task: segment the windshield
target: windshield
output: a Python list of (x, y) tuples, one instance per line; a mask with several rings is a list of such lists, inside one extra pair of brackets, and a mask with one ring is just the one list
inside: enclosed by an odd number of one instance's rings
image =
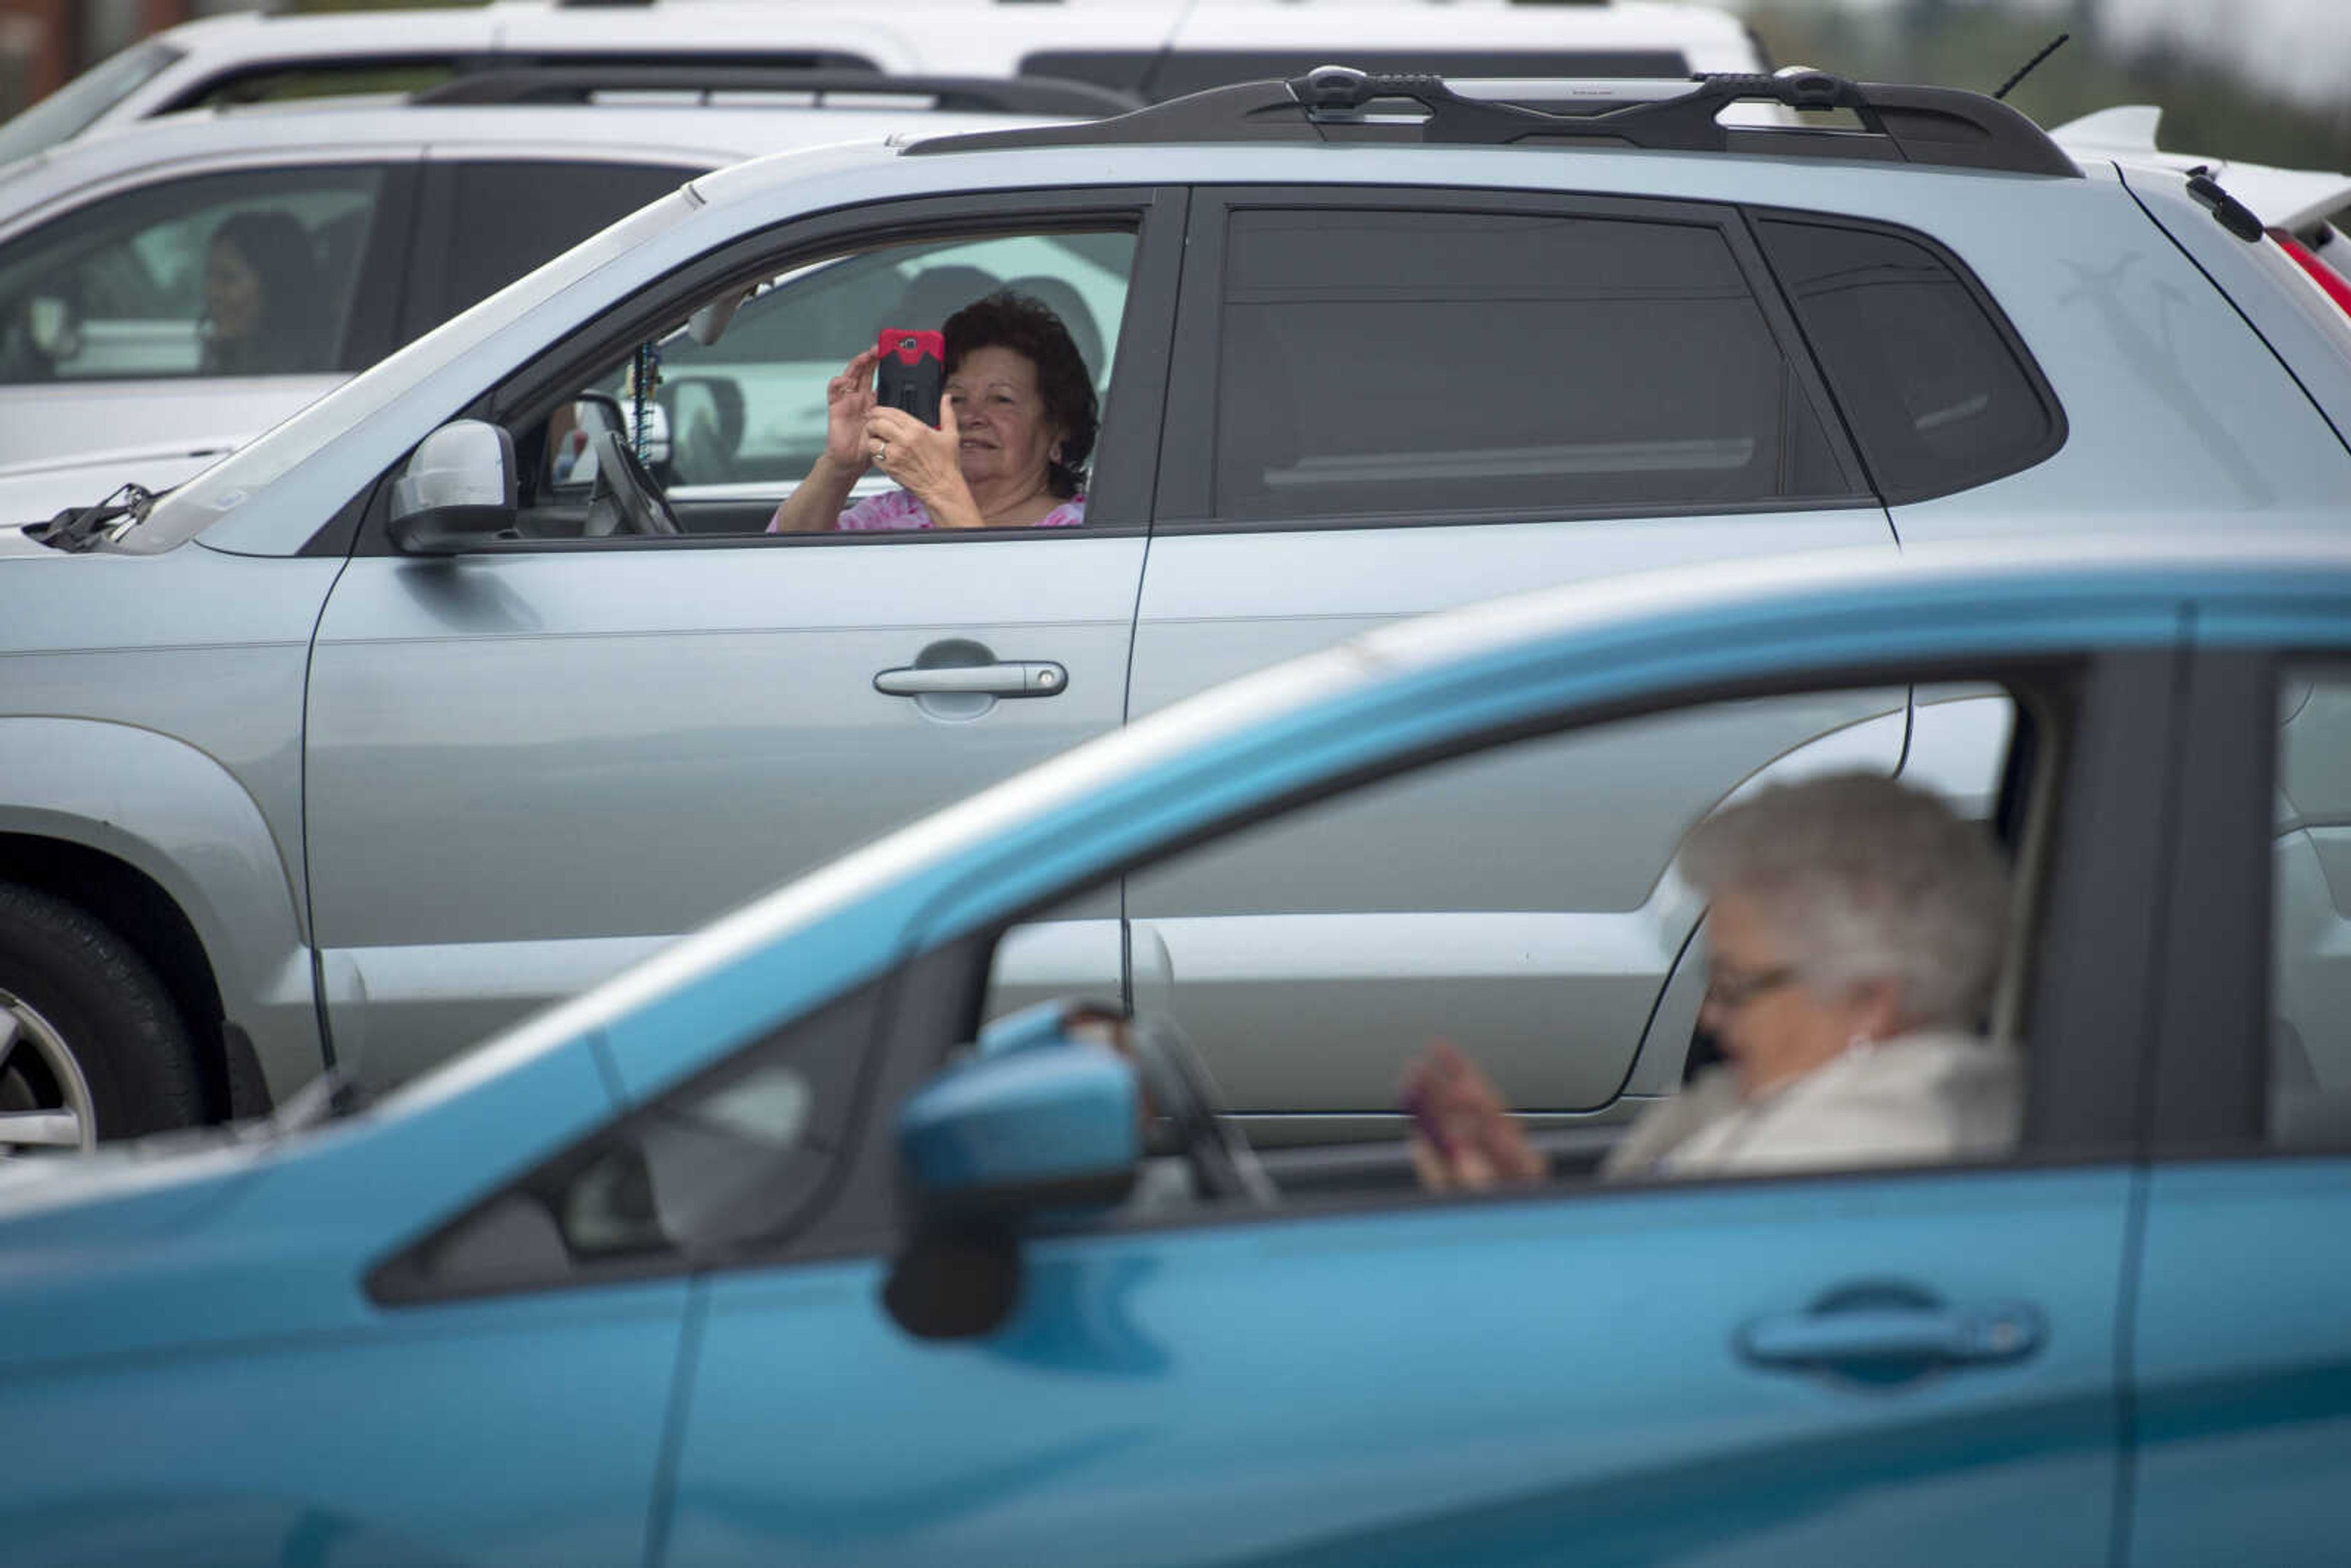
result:
[(0, 162), (11, 162), (35, 153), (75, 137), (115, 106), (181, 57), (179, 50), (149, 39), (116, 54), (0, 126)]
[(137, 553), (158, 553), (179, 546), (333, 441), (351, 431), (478, 341), (486, 333), (580, 280), (636, 245), (687, 216), (695, 205), (681, 191), (663, 198), (563, 253), (332, 392), (159, 499), (144, 519), (111, 540), (115, 548)]

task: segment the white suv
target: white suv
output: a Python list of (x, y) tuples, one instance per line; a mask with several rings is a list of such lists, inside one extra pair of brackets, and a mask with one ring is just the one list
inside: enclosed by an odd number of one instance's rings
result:
[[(759, 153), (920, 126), (945, 131), (1035, 123), (1038, 116), (972, 115), (935, 107), (967, 101), (1098, 110), (1114, 99), (1040, 84), (889, 84), (877, 81), (845, 107), (674, 107), (668, 89), (632, 106), (291, 107), (189, 112), (59, 148), (0, 176), (0, 510), (15, 521), (93, 499), (127, 481), (155, 490), (175, 484), (395, 349), (613, 221), (696, 175)], [(205, 274), (225, 245), (264, 296), (258, 319), (234, 339), (218, 319), (222, 286)], [(580, 77), (546, 72), (504, 82), (509, 98), (585, 91)]]
[(1765, 64), (1750, 32), (1729, 13), (1708, 6), (1639, 1), (1527, 7), (1502, 0), (1087, 0), (1024, 7), (972, 0), (900, 0), (886, 7), (825, 0), (756, 6), (739, 1), (655, 6), (554, 6), (533, 0), (507, 0), (485, 6), (341, 16), (216, 17), (176, 26), (119, 54), (0, 129), (0, 162), (92, 131), (187, 109), (293, 95), (429, 86), (467, 75), (549, 63), (760, 63), (812, 68), (1049, 76), (1095, 82), (1158, 100), (1219, 82), (1294, 74), (1334, 59), (1372, 70), (1418, 69), (1464, 76), (1685, 76), (1695, 71), (1751, 71)]

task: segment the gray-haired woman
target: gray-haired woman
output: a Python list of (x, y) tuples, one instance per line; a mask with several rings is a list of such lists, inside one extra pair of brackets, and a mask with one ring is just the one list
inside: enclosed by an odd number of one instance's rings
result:
[[(1929, 795), (1874, 775), (1840, 775), (1765, 790), (1701, 822), (1684, 845), (1684, 873), (1708, 899), (1709, 978), (1701, 1014), (1729, 1059), (1638, 1120), (1602, 1166), (1604, 1176), (1679, 1176), (1929, 1162), (1998, 1155), (2013, 1145), (2021, 1122), (2022, 1069), (2013, 1051), (1976, 1035), (2001, 964), (2007, 915), (2007, 881), (1990, 837)], [(1405, 1092), (1436, 1137), (1415, 1134), (1414, 1155), (1425, 1185), (1440, 1189), (1542, 1179), (1548, 1171), (1484, 1076), (1452, 1046), (1439, 1042), (1408, 1071)]]

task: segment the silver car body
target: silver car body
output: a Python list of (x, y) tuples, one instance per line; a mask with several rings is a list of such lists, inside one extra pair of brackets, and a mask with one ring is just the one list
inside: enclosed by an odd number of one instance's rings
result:
[[(2340, 530), (2351, 482), (2351, 354), (2276, 300), (2239, 310), (2218, 290), (2275, 289), (2266, 274), (2225, 275), (2233, 245), (2168, 177), (2092, 166), (2085, 180), (1641, 152), (1252, 146), (1067, 148), (914, 156), (869, 143), (760, 159), (694, 182), (404, 350), (170, 497), (109, 550), (68, 557), (17, 542), (0, 574), (0, 834), (59, 835), (136, 865), (189, 913), (278, 1094), (334, 1056), (378, 1080), (402, 1079), (504, 1020), (611, 971), (784, 875), (1061, 747), (1226, 678), (1397, 619), (1530, 586), (1795, 549), (2075, 532), (2171, 536), (2239, 526)], [(843, 539), (419, 558), (317, 549), (313, 538), (430, 434), (520, 367), (720, 246), (871, 204), (951, 194), (998, 206), (1023, 193), (1242, 187), (1541, 192), (1818, 209), (1935, 235), (1996, 298), (2065, 411), (2064, 443), (2040, 463), (1975, 488), (1918, 503), (1443, 526), (1070, 532), (1019, 538)], [(1503, 1042), (1497, 1067), (1521, 1105), (1614, 1117), (1671, 1088), (1680, 1052), (1641, 1051), (1696, 1014), (1695, 904), (1670, 866), (1681, 825), (1703, 808), (1759, 780), (1823, 765), (1906, 768), (1980, 803), (2007, 716), (1972, 693), (1917, 688), (1810, 706), (1765, 704), (1686, 732), (1609, 742), (1551, 768), (1497, 767), (1466, 793), (1403, 799), (1333, 828), (1392, 877), (1358, 886), (1299, 885), (1279, 852), (1131, 885), (1043, 916), (1015, 946), (1011, 991), (1170, 985), (1256, 1052), (1215, 1063), (1233, 1104), (1289, 1137), (1387, 1106), (1391, 1064), (1438, 1015)], [(948, 644), (1066, 667), (1061, 695), (949, 715), (875, 690), (874, 675)], [(1590, 824), (1575, 866), (1526, 869), (1497, 908), (1490, 870), (1511, 860), (1511, 821), (1541, 812)], [(1470, 984), (1498, 925), (1524, 935), (1513, 988)], [(1333, 978), (1369, 972), (1397, 978), (1376, 1015)], [(1449, 867), (1485, 866), (1481, 903), (1461, 906)]]

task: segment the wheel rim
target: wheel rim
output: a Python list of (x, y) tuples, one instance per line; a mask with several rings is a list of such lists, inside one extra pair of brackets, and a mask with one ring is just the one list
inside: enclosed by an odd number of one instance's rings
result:
[(0, 1161), (31, 1153), (87, 1151), (96, 1145), (96, 1125), (88, 1082), (60, 1033), (29, 1002), (0, 989)]

